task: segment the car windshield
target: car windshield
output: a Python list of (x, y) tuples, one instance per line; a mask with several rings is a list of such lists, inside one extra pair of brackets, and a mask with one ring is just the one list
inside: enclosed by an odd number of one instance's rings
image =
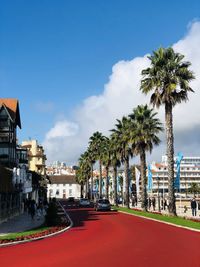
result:
[(105, 204), (110, 204), (109, 200), (105, 199), (102, 199), (98, 201), (98, 203)]

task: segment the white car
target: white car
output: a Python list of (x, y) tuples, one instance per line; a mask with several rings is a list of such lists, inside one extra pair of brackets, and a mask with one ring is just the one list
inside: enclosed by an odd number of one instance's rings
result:
[(83, 199), (80, 199), (79, 204), (80, 207), (89, 207), (91, 203), (90, 203), (89, 199), (85, 198), (81, 198)]

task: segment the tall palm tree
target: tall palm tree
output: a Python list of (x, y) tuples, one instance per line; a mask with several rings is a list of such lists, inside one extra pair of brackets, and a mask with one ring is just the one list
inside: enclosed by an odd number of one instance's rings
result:
[(77, 178), (83, 183), (85, 183), (86, 188), (85, 193), (86, 197), (89, 197), (89, 179), (91, 171), (91, 164), (89, 160), (88, 159), (88, 152), (86, 151), (82, 154), (81, 155), (79, 159), (79, 170)]
[(93, 153), (95, 159), (98, 160), (99, 160), (99, 198), (102, 198), (102, 151), (103, 143), (105, 138), (101, 133), (97, 131), (98, 132), (93, 133), (93, 134), (90, 138), (89, 145)]
[(155, 117), (158, 114), (155, 112), (146, 105), (142, 105), (138, 106), (134, 109), (132, 114), (129, 115), (133, 123), (132, 124), (131, 136), (133, 144), (135, 154), (140, 156), (141, 179), (142, 191), (142, 209), (147, 212), (147, 194), (146, 187), (147, 183), (146, 170), (146, 153), (148, 150), (151, 154), (152, 148), (153, 150), (153, 145), (157, 145), (160, 143), (160, 139), (158, 137), (159, 132), (163, 130), (162, 125), (159, 119)]
[(105, 196), (108, 200), (109, 198), (109, 168), (111, 163), (110, 146), (110, 139), (107, 137), (105, 137), (102, 147), (102, 162), (103, 166), (105, 166), (106, 173), (105, 186)]
[(116, 138), (118, 139), (117, 143), (118, 147), (118, 151), (120, 155), (121, 159), (121, 162), (124, 163), (125, 169), (125, 203), (127, 208), (129, 208), (129, 204), (130, 200), (129, 191), (130, 184), (129, 177), (129, 159), (130, 155), (132, 157), (133, 155), (132, 150), (130, 146), (130, 141), (131, 141), (130, 137), (130, 133), (131, 121), (129, 118), (125, 117), (123, 117), (121, 121), (119, 120), (117, 120), (116, 128), (111, 130), (113, 132), (116, 134)]
[(89, 165), (90, 165), (90, 177), (91, 182), (90, 195), (90, 199), (94, 200), (92, 199), (94, 199), (93, 190), (94, 181), (93, 172), (93, 166), (95, 162), (95, 155), (91, 147), (89, 146), (86, 152), (85, 151), (85, 156)]
[(153, 91), (150, 102), (158, 108), (162, 105), (164, 105), (165, 109), (166, 134), (167, 148), (168, 172), (169, 192), (169, 213), (172, 215), (176, 215), (175, 195), (174, 188), (174, 147), (173, 124), (173, 108), (175, 105), (188, 100), (188, 92), (193, 92), (192, 88), (189, 86), (189, 82), (194, 79), (193, 72), (189, 70), (191, 63), (183, 61), (184, 55), (177, 53), (171, 48), (160, 48), (156, 51), (154, 51), (152, 56), (149, 57), (150, 61), (150, 67), (142, 71), (143, 78), (141, 81), (141, 88), (142, 92), (146, 94)]
[(117, 144), (118, 138), (116, 134), (117, 133), (112, 133), (110, 139), (110, 157), (111, 165), (113, 169), (113, 177), (112, 186), (114, 190), (114, 203), (117, 207), (118, 203), (117, 188), (117, 168), (120, 167), (121, 163), (120, 160), (120, 156), (118, 152), (118, 146)]

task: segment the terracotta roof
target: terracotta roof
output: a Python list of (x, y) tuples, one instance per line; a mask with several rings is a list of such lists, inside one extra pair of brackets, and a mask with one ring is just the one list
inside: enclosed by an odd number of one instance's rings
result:
[(19, 108), (19, 103), (17, 99), (11, 98), (0, 98), (0, 106), (4, 105), (6, 108), (10, 116), (17, 126), (19, 126), (19, 128), (21, 128), (21, 124)]
[(79, 184), (76, 182), (76, 178), (75, 175), (50, 175), (49, 178), (51, 184)]

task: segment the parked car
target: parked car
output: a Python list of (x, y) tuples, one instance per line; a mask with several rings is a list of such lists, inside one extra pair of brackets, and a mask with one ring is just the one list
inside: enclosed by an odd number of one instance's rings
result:
[(79, 206), (82, 207), (89, 207), (91, 204), (89, 199), (85, 198), (81, 198), (79, 201)]
[(69, 206), (73, 207), (77, 206), (77, 202), (76, 202), (74, 197), (69, 197), (67, 200), (67, 206)]
[(101, 211), (105, 210), (109, 210), (111, 209), (111, 205), (108, 199), (101, 199), (97, 200), (97, 201), (95, 205), (95, 210), (98, 211), (103, 210)]

